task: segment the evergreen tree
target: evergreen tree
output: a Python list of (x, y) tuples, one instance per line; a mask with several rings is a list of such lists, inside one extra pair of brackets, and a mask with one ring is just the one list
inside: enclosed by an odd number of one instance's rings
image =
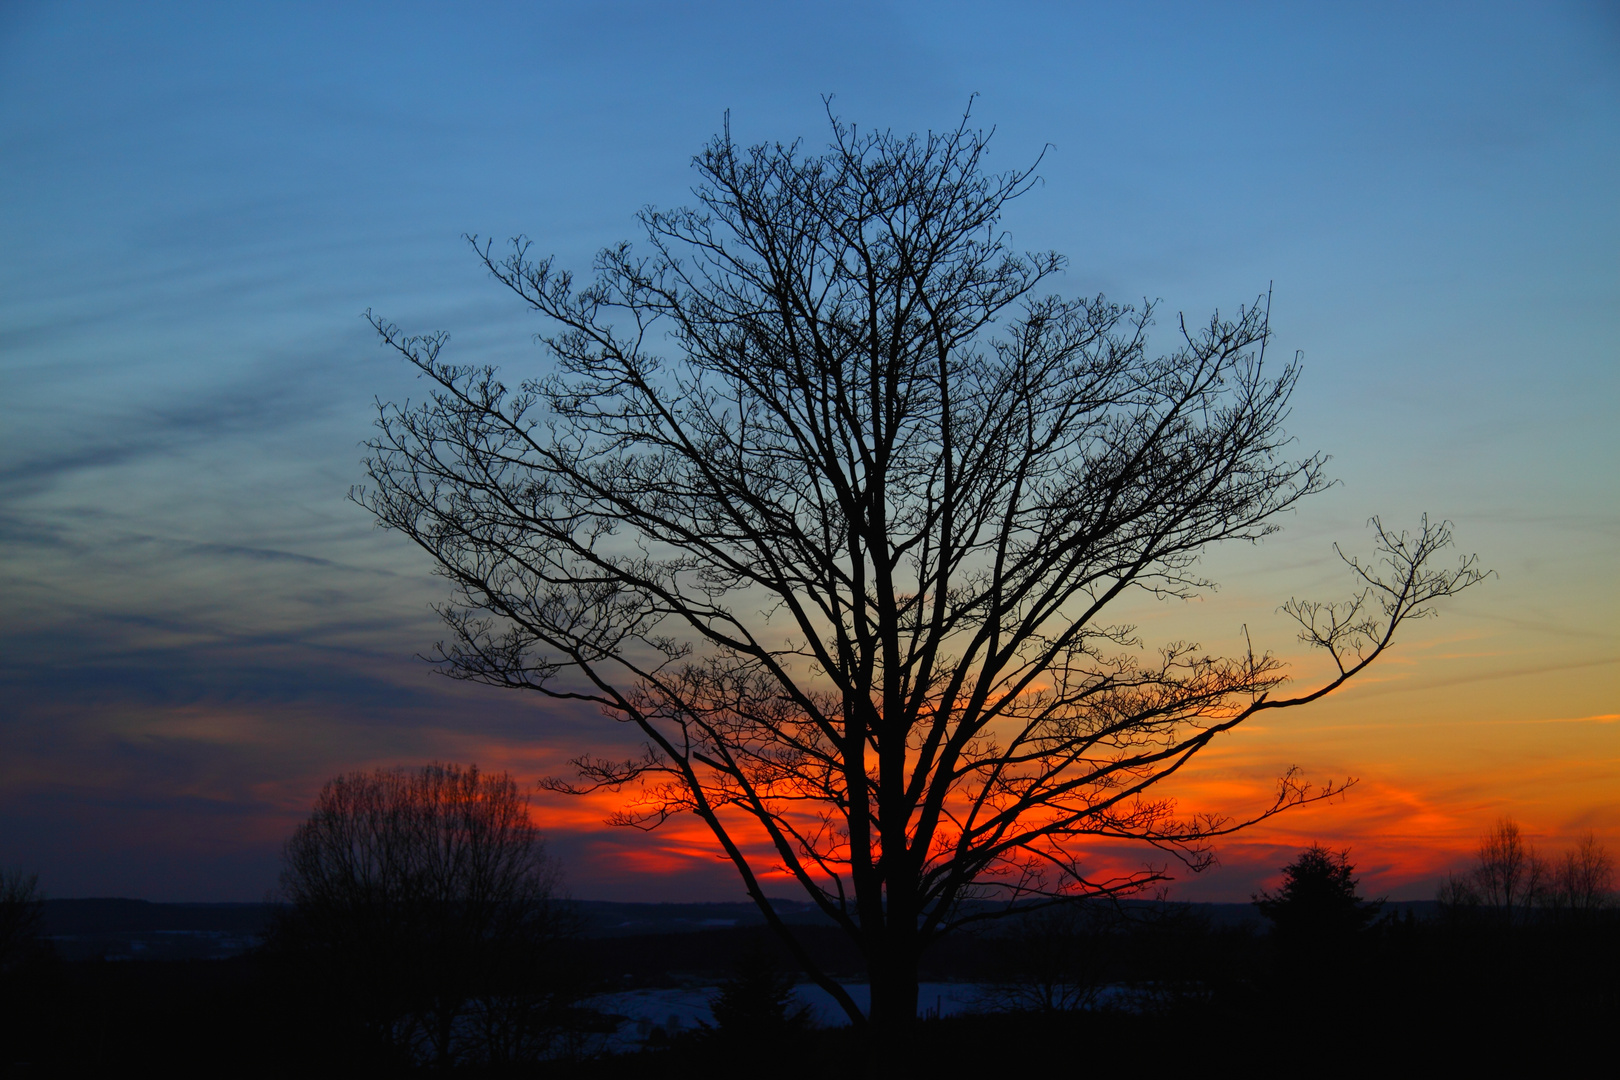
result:
[(1335, 853), (1314, 843), (1283, 869), (1283, 885), (1275, 892), (1262, 892), (1253, 898), (1255, 904), (1280, 935), (1286, 938), (1323, 940), (1348, 937), (1365, 928), (1379, 914), (1383, 901), (1367, 901), (1357, 893), (1358, 881), (1353, 875), (1354, 868), (1348, 859), (1348, 850)]
[(739, 958), (731, 978), (722, 983), (710, 1004), (719, 1033), (724, 1037), (743, 1042), (775, 1042), (801, 1031), (810, 1026), (810, 1009), (799, 1001), (794, 992), (794, 979), (778, 966), (773, 956), (761, 945), (757, 943)]

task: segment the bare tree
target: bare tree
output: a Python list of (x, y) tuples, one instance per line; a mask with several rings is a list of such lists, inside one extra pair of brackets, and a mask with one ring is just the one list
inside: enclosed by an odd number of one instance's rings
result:
[(1574, 848), (1567, 851), (1552, 870), (1549, 898), (1553, 906), (1577, 917), (1586, 917), (1609, 906), (1614, 889), (1614, 863), (1606, 848), (1598, 842), (1594, 833), (1589, 831), (1582, 837)]
[(558, 875), (529, 816), (529, 804), (509, 776), (482, 774), (475, 766), (433, 765), (419, 769), (354, 773), (332, 780), (322, 789), (310, 819), (298, 828), (286, 846), (281, 888), (292, 906), (274, 934), (276, 952), (294, 959), (311, 995), (323, 1002), (335, 1001), (348, 1018), (405, 1060), (428, 1060), (440, 1067), (467, 1060), (501, 1063), (536, 1055), (551, 1032), (545, 1022), (572, 989), (559, 974), (558, 944), (571, 927), (556, 898)]
[(38, 885), (37, 874), (27, 873), (17, 868), (0, 868), (0, 978), (8, 975), (31, 959), (41, 946), (44, 903)]
[(1508, 921), (1525, 918), (1548, 884), (1548, 869), (1533, 847), (1524, 840), (1519, 824), (1511, 818), (1503, 817), (1480, 841), (1473, 877), (1482, 903)]
[[(594, 705), (638, 730), (645, 750), (625, 760), (578, 759), (580, 779), (557, 790), (634, 789), (616, 823), (648, 829), (679, 812), (701, 817), (766, 918), (857, 1025), (864, 1019), (852, 999), (799, 948), (760, 887), (760, 871), (779, 865), (860, 945), (872, 984), (871, 1022), (894, 1029), (916, 1017), (918, 954), (943, 933), (992, 913), (987, 900), (1041, 903), (1141, 889), (1163, 871), (1095, 877), (1082, 864), (1095, 837), (1139, 839), (1202, 866), (1211, 840), (1253, 821), (1183, 814), (1150, 790), (1223, 732), (1264, 711), (1300, 706), (1333, 691), (1381, 655), (1402, 623), (1482, 578), (1472, 558), (1437, 570), (1450, 528), (1425, 521), (1414, 536), (1376, 526), (1378, 561), (1346, 560), (1360, 590), (1346, 603), (1284, 605), (1334, 667), (1320, 685), (1282, 696), (1283, 665), (1249, 646), (1226, 658), (1183, 640), (1147, 652), (1136, 629), (1108, 615), (1128, 595), (1187, 599), (1211, 588), (1197, 561), (1212, 544), (1268, 536), (1278, 515), (1327, 485), (1321, 455), (1290, 456), (1283, 426), (1299, 365), (1269, 361), (1266, 305), (1179, 328), (1168, 353), (1147, 350), (1154, 309), (1046, 294), (1062, 256), (1015, 253), (998, 224), (1007, 205), (1035, 183), (1033, 171), (985, 172), (986, 136), (964, 120), (953, 131), (904, 138), (832, 121), (832, 145), (817, 156), (792, 143), (740, 148), (725, 131), (696, 156), (698, 209), (642, 212), (649, 249), (607, 248), (584, 288), (519, 238), (505, 256), (471, 239), (493, 275), (547, 319), (555, 372), (507, 388), (493, 368), (459, 367), (442, 358), (445, 336), (412, 337), (375, 318), (379, 335), (431, 381), (430, 398), (415, 406), (383, 405), (359, 502), (428, 551), (456, 590), (439, 656), (448, 675)], [(1311, 789), (1290, 771), (1259, 818), (1340, 788)]]
[(36, 874), (17, 868), (0, 867), (0, 1064), (13, 1066), (15, 1071), (27, 1071), (27, 1059), (42, 1050), (49, 1040), (39, 1033), (53, 1029), (54, 1012), (64, 1003), (55, 991), (54, 952), (44, 933), (44, 901)]
[(1449, 923), (1454, 925), (1472, 918), (1481, 903), (1481, 896), (1475, 885), (1475, 875), (1470, 872), (1451, 872), (1439, 886), (1436, 897), (1442, 917)]

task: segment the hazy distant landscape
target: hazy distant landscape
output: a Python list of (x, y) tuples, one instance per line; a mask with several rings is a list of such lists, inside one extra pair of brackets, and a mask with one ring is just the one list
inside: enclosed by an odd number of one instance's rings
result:
[[(211, 904), (201, 903), (168, 904), (111, 898), (43, 901), (43, 933), (63, 960), (90, 961), (222, 959), (241, 954), (260, 944), (277, 905), (244, 903)], [(583, 936), (594, 939), (657, 937), (679, 934), (711, 934), (764, 926), (764, 919), (753, 902), (667, 904), (596, 901), (572, 901), (583, 922)], [(607, 969), (628, 966), (651, 974), (647, 977), (724, 973), (723, 962), (703, 958), (728, 953), (694, 941), (684, 958), (665, 947), (648, 951), (637, 941), (601, 948), (601, 954), (617, 958), (603, 963)], [(1192, 903), (1186, 909), (1212, 926), (1260, 928), (1264, 921), (1250, 903)], [(833, 924), (805, 902), (775, 897), (774, 903), (790, 924), (831, 928)], [(1422, 921), (1434, 917), (1436, 901), (1403, 901), (1385, 905), (1399, 916), (1409, 911)]]

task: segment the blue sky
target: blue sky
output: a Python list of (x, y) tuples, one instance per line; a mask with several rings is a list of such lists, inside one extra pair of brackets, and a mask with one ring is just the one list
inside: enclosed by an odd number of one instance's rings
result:
[[(1071, 257), (1062, 292), (1157, 299), (1198, 319), (1274, 288), (1276, 347), (1306, 355), (1292, 427), (1343, 479), (1261, 563), (1233, 561), (1234, 596), (1277, 602), (1321, 572), (1329, 540), (1357, 537), (1368, 514), (1445, 516), (1503, 577), (1454, 624), (1495, 645), (1435, 679), (1576, 665), (1558, 687), (1574, 714), (1619, 713), (1616, 541), (1620, 541), (1620, 197), (1620, 10), (1611, 4), (841, 4), (120, 5), (11, 3), (0, 8), (0, 862), (37, 866), (53, 894), (254, 899), (273, 883), (277, 845), (323, 778), (349, 767), (498, 752), (516, 768), (548, 768), (597, 732), (594, 720), (431, 679), (413, 659), (437, 638), (427, 563), (348, 503), (374, 399), (420, 392), (360, 319), (368, 307), (412, 330), (449, 330), (456, 359), (535, 369), (534, 321), (486, 278), (459, 236), (524, 234), (582, 271), (597, 248), (632, 235), (638, 207), (687, 201), (690, 155), (730, 116), (739, 140), (824, 140), (823, 94), (846, 120), (905, 131), (952, 125), (975, 93), (974, 117), (996, 128), (994, 167), (1026, 165), (1045, 149), (1043, 182), (1007, 220), (1015, 243)], [(580, 895), (640, 895), (581, 855)], [(1611, 723), (1567, 753), (1620, 761)], [(1534, 681), (1498, 692), (1532, 711), (1552, 693)], [(695, 872), (680, 895), (732, 895), (722, 878)], [(1620, 828), (1613, 801), (1591, 821)], [(1573, 819), (1547, 812), (1549, 837)]]

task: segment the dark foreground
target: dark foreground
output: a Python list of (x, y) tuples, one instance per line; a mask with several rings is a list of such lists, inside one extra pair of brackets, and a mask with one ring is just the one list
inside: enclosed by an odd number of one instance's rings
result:
[[(1390, 919), (1348, 941), (1287, 943), (1247, 925), (1221, 926), (1191, 914), (1101, 930), (1083, 928), (1057, 940), (1036, 934), (970, 939), (932, 960), (927, 977), (965, 979), (1006, 989), (1002, 1004), (1026, 1009), (923, 1020), (903, 1043), (878, 1047), (850, 1028), (656, 1032), (645, 1050), (593, 1057), (609, 1020), (583, 1009), (556, 1016), (555, 1060), (501, 1066), (463, 1065), (462, 1074), (580, 1077), (815, 1077), (964, 1075), (1069, 1076), (1123, 1068), (1156, 1076), (1257, 1067), (1269, 1072), (1389, 1074), (1423, 1062), (1498, 1061), (1532, 1054), (1544, 1067), (1595, 1049), (1610, 1066), (1620, 1017), (1620, 923), (1614, 918), (1513, 927), (1484, 919)], [(173, 1076), (399, 1075), (419, 1069), (371, 1054), (313, 990), (258, 951), (223, 959), (72, 961), (49, 955), (7, 977), (0, 1003), (1, 1069), (20, 1076), (120, 1072), (139, 1065)], [(590, 971), (591, 988), (706, 983), (770, 943), (752, 927), (583, 939), (573, 962)], [(1047, 1012), (1027, 1008), (1055, 986), (1128, 988), (1127, 1005)], [(835, 968), (852, 964), (834, 938), (805, 929)]]

